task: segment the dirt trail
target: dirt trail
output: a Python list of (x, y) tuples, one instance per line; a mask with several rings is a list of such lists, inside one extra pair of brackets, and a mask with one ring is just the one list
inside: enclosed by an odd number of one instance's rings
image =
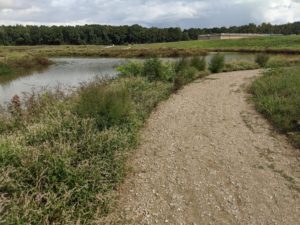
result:
[(284, 136), (275, 134), (268, 123), (254, 110), (252, 105), (247, 100), (247, 94), (245, 88), (255, 77), (259, 76), (259, 71), (245, 71), (212, 75), (189, 85), (165, 102), (161, 104), (151, 116), (142, 134), (142, 143), (130, 163), (133, 167), (133, 173), (126, 181), (121, 191), (122, 224), (150, 224), (195, 225), (212, 224), (221, 225), (226, 224), (257, 225), (261, 224), (300, 225), (300, 167), (298, 151), (288, 144)]

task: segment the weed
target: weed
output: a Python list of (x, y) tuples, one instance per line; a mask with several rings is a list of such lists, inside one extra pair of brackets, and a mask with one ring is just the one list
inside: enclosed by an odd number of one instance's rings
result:
[(190, 64), (199, 71), (204, 71), (206, 68), (206, 61), (204, 57), (203, 57), (196, 56), (192, 57)]
[(177, 73), (189, 67), (189, 62), (187, 58), (184, 57), (180, 59), (175, 63), (175, 72)]
[(143, 64), (139, 62), (135, 61), (130, 61), (130, 62), (118, 67), (117, 70), (120, 74), (122, 76), (134, 76), (132, 77), (140, 76), (142, 74), (143, 68)]
[(265, 67), (267, 64), (270, 58), (270, 56), (266, 54), (258, 54), (256, 57), (255, 62), (262, 67)]
[(157, 58), (151, 58), (146, 60), (145, 61), (143, 67), (143, 71), (142, 75), (147, 77), (148, 79), (153, 80), (159, 80), (161, 78), (162, 74), (162, 61)]
[(258, 64), (253, 62), (230, 62), (232, 63), (227, 63), (224, 65), (223, 72), (238, 71), (244, 70), (248, 70), (259, 69), (260, 68)]
[(225, 60), (224, 55), (217, 53), (219, 54), (214, 55), (211, 60), (209, 67), (209, 70), (213, 73), (217, 73), (221, 71), (222, 71), (223, 68), (225, 64)]
[(96, 122), (97, 126), (100, 130), (110, 128), (111, 126), (122, 125), (122, 123), (128, 122), (132, 105), (131, 100), (129, 94), (124, 85), (120, 84), (109, 85), (105, 83), (101, 84), (101, 80), (83, 89), (80, 94), (78, 101), (75, 107), (75, 111), (79, 116), (86, 117), (94, 118)]

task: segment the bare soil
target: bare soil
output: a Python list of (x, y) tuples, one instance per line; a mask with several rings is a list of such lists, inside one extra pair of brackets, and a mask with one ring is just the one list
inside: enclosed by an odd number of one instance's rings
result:
[(142, 134), (142, 143), (128, 164), (132, 165), (132, 174), (127, 178), (120, 191), (119, 209), (118, 213), (119, 223), (126, 224), (150, 225), (154, 224), (191, 225), (213, 224), (232, 225), (236, 224), (247, 225), (300, 225), (300, 172), (299, 151), (291, 146), (285, 137), (276, 133), (264, 118), (257, 113), (248, 98), (246, 88), (254, 78), (260, 75), (260, 70), (216, 74), (190, 84), (166, 101), (159, 105), (157, 109), (151, 116)]

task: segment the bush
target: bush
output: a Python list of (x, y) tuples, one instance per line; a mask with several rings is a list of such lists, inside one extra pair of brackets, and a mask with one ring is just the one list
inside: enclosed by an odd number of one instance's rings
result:
[(175, 66), (175, 72), (177, 73), (184, 70), (189, 67), (189, 62), (187, 58), (181, 58), (180, 60), (176, 61)]
[(262, 67), (265, 67), (267, 64), (270, 58), (270, 56), (266, 54), (258, 54), (256, 57), (255, 62)]
[(145, 60), (143, 67), (143, 70), (142, 75), (147, 77), (150, 80), (160, 80), (162, 76), (162, 63), (160, 59), (156, 58), (152, 58)]
[(165, 81), (173, 82), (173, 81), (175, 78), (176, 74), (174, 64), (170, 63), (165, 63), (163, 64), (162, 65), (161, 71), (161, 75), (160, 75), (162, 80)]
[(209, 69), (212, 73), (216, 73), (221, 72), (225, 64), (225, 60), (224, 55), (217, 53), (219, 54), (214, 55), (211, 60), (210, 64)]
[(78, 115), (82, 117), (86, 117), (95, 118), (97, 125), (100, 130), (111, 127), (112, 126), (119, 125), (127, 121), (129, 117), (131, 109), (131, 99), (127, 90), (124, 85), (120, 84), (114, 85), (109, 85), (100, 82), (96, 82), (96, 83), (85, 88), (80, 92), (79, 99), (75, 107), (75, 111)]
[(204, 71), (206, 68), (206, 61), (204, 57), (200, 57), (196, 56), (192, 58), (190, 64), (191, 66), (195, 68), (199, 71)]
[(135, 61), (131, 61), (127, 63), (118, 67), (117, 70), (120, 74), (122, 76), (130, 77), (131, 76), (135, 77), (141, 75), (141, 74), (143, 70), (143, 64), (139, 62)]
[(174, 82), (174, 89), (177, 90), (179, 89), (184, 85), (192, 81), (197, 77), (197, 72), (199, 71), (193, 67), (189, 67), (181, 71), (177, 74), (175, 79)]

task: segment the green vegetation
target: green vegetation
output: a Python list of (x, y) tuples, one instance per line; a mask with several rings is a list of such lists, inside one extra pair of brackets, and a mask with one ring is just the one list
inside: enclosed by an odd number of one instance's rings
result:
[(225, 51), (248, 52), (252, 52), (281, 53), (292, 53), (296, 54), (300, 53), (300, 36), (296, 35), (289, 36), (284, 36), (264, 37), (244, 39), (234, 40), (201, 40), (185, 41), (165, 43), (161, 43), (140, 45), (136, 45), (135, 48), (170, 48), (189, 49), (193, 49), (197, 48), (210, 51)]
[(26, 55), (49, 57), (68, 56), (72, 56), (76, 57), (80, 56), (107, 57), (121, 57), (125, 58), (142, 57), (181, 57), (205, 55), (207, 51), (232, 52), (275, 53), (279, 53), (296, 54), (300, 53), (300, 36), (296, 35), (286, 36), (265, 37), (235, 40), (215, 40), (201, 41), (199, 40), (162, 43), (150, 44), (144, 44), (116, 46), (107, 47), (99, 45), (70, 45), (48, 46), (0, 46), (0, 61), (2, 56), (6, 56), (7, 54), (16, 53)]
[[(148, 58), (145, 62), (133, 61), (119, 67), (120, 77), (114, 80), (106, 81), (98, 80), (84, 85), (70, 96), (65, 96), (61, 91), (32, 95), (22, 103), (17, 95), (12, 100), (6, 113), (0, 114), (0, 206), (1, 223), (8, 224), (89, 224), (99, 220), (109, 213), (113, 204), (112, 191), (116, 189), (126, 174), (125, 162), (130, 150), (134, 149), (138, 143), (138, 134), (146, 119), (157, 104), (189, 82), (209, 74), (204, 57), (199, 57), (199, 53), (204, 54), (201, 48), (193, 49), (188, 47), (180, 49), (175, 48), (141, 49), (119, 47), (106, 49), (101, 46), (62, 46), (56, 47), (0, 47), (0, 72), (2, 77), (9, 77), (22, 71), (28, 71), (39, 66), (43, 67), (50, 62), (39, 54), (44, 51), (43, 55), (62, 56), (62, 55), (115, 57), (123, 55), (127, 57), (154, 55), (161, 56), (198, 55), (191, 58), (183, 58), (173, 63), (166, 63), (156, 58)], [(273, 70), (255, 82), (252, 89), (258, 109), (266, 115), (281, 131), (289, 134), (295, 143), (299, 143), (299, 74), (296, 69), (289, 68), (287, 74), (284, 69)], [(224, 64), (224, 57), (218, 53), (211, 61), (209, 68), (212, 72), (216, 72), (259, 68), (258, 63), (238, 62)], [(279, 67), (283, 65), (294, 65), (299, 62), (299, 58), (273, 57), (266, 63), (266, 67)], [(23, 103), (27, 108), (22, 108)]]
[(288, 68), (278, 68), (272, 69), (268, 71), (260, 78), (253, 83), (251, 90), (254, 96), (254, 100), (256, 104), (258, 111), (265, 115), (275, 126), (278, 130), (288, 135), (295, 144), (300, 148), (300, 66)]
[[(114, 80), (107, 81), (97, 80), (91, 83), (83, 85), (79, 90), (70, 96), (66, 96), (60, 91), (31, 95), (22, 103), (17, 95), (12, 100), (6, 113), (0, 115), (0, 182), (1, 208), (1, 222), (8, 225), (23, 224), (90, 224), (94, 221), (99, 220), (110, 212), (113, 199), (112, 192), (122, 180), (126, 172), (125, 161), (130, 149), (134, 149), (138, 142), (138, 132), (155, 106), (180, 87), (176, 84), (175, 80), (182, 76), (182, 82), (186, 83), (202, 75), (193, 67), (189, 66), (175, 73), (175, 65), (171, 63), (165, 63), (156, 58), (147, 60), (142, 64), (135, 62), (120, 67), (121, 76)], [(26, 104), (26, 108), (21, 108), (22, 104)]]
[(213, 73), (217, 73), (223, 70), (225, 64), (225, 60), (224, 55), (220, 54), (217, 54), (212, 57), (209, 67), (209, 70)]
[(259, 69), (260, 67), (257, 63), (253, 62), (249, 62), (245, 61), (245, 62), (240, 61), (238, 62), (225, 63), (223, 70), (223, 72), (238, 71), (246, 70), (250, 70)]
[(191, 66), (195, 68), (200, 71), (204, 71), (206, 68), (206, 61), (204, 57), (194, 56), (191, 60)]
[(98, 129), (108, 129), (113, 126), (119, 126), (125, 123), (130, 120), (131, 109), (132, 107), (131, 98), (127, 90), (125, 85), (116, 84), (112, 84), (108, 85), (104, 82), (100, 86), (97, 82), (93, 84), (90, 84), (88, 88), (86, 88), (80, 92), (79, 97), (74, 110), (79, 116), (87, 118), (94, 118)]
[(174, 57), (200, 55), (206, 55), (206, 51), (202, 49), (198, 48), (193, 49), (177, 48), (142, 48), (135, 48), (132, 46), (110, 46), (112, 47), (105, 46), (93, 45), (85, 46), (78, 45), (71, 46), (62, 45), (58, 46), (24, 46), (12, 47), (0, 46), (0, 55), (6, 56), (8, 54), (14, 53), (26, 55), (34, 55), (46, 57), (58, 57), (62, 56), (83, 57), (93, 57), (124, 58), (132, 58), (136, 57), (140, 58), (155, 57)]
[(256, 57), (255, 62), (262, 67), (265, 67), (267, 64), (270, 58), (270, 56), (266, 54), (258, 54)]
[(37, 55), (31, 55), (13, 52), (14, 53), (7, 53), (4, 58), (0, 58), (0, 81), (7, 80), (14, 78), (14, 77), (19, 75), (28, 73), (34, 70), (38, 70), (42, 69), (46, 67), (50, 64), (50, 62), (47, 58)]
[(125, 76), (130, 77), (135, 77), (141, 74), (143, 70), (143, 64), (142, 62), (134, 61), (130, 61), (124, 65), (117, 68), (117, 71)]

